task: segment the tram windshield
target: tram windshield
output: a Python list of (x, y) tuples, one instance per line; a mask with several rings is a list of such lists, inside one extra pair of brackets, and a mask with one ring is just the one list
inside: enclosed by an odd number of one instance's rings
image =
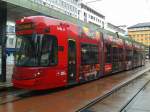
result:
[(27, 35), (17, 36), (16, 46), (15, 63), (16, 66), (44, 66), (55, 65), (57, 62), (57, 41), (55, 36), (45, 35), (37, 35), (33, 34), (35, 35)]

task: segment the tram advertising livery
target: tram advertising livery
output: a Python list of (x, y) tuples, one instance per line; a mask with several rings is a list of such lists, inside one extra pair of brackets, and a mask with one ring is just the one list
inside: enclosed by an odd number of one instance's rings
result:
[(97, 79), (103, 76), (118, 72), (135, 68), (144, 65), (144, 46), (143, 46), (128, 39), (120, 38), (114, 33), (105, 33), (101, 31), (93, 31), (86, 27), (80, 27), (74, 24), (68, 22), (55, 19), (43, 16), (29, 16), (16, 21), (16, 33), (17, 37), (16, 46), (15, 65), (13, 73), (12, 81), (14, 86), (18, 88), (23, 88), (35, 90), (49, 89), (53, 88), (66, 86), (80, 83)]

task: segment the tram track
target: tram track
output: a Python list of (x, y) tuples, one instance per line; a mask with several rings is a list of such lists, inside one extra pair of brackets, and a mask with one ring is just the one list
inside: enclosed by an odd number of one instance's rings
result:
[[(132, 83), (137, 81), (139, 79), (145, 76), (147, 74), (144, 73), (140, 75), (134, 78), (133, 78), (126, 82), (115, 87), (104, 95), (99, 97), (98, 97), (88, 104), (81, 108), (76, 111), (79, 112), (96, 112), (98, 111), (93, 111), (93, 109), (91, 109), (92, 107), (96, 105), (100, 102), (101, 102), (106, 99), (108, 98), (115, 93), (125, 87)], [(134, 98), (135, 97), (137, 97), (135, 96), (139, 94), (138, 93), (143, 90), (148, 83), (150, 83), (150, 78), (149, 80), (145, 82), (145, 83), (138, 91), (138, 92), (136, 92), (134, 96), (128, 101), (119, 109), (119, 112), (123, 112), (123, 111)]]
[(129, 101), (121, 108), (119, 112), (126, 112), (126, 109), (130, 104), (139, 94), (150, 82), (150, 80), (146, 82), (142, 88), (141, 86), (141, 88)]

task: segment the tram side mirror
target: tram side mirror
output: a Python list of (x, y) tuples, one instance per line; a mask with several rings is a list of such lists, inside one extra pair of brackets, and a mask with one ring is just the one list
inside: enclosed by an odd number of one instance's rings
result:
[(64, 51), (64, 47), (62, 46), (58, 46), (58, 50), (60, 51)]

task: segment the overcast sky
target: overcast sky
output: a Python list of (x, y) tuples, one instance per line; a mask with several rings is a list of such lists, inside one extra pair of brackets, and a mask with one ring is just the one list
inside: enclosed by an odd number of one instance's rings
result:
[[(99, 1), (91, 3), (87, 3), (87, 5), (99, 12), (105, 16), (107, 21), (110, 22), (115, 25), (126, 25), (130, 26), (139, 23), (146, 22), (150, 22), (150, 0), (103, 0)], [(83, 0), (83, 2), (94, 1), (96, 0)]]

